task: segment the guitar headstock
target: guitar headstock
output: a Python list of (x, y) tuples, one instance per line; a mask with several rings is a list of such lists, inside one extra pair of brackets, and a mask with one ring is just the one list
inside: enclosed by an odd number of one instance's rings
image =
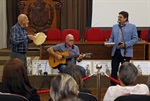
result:
[(91, 58), (93, 54), (94, 53), (86, 53), (82, 55), (84, 56), (83, 57), (87, 58)]

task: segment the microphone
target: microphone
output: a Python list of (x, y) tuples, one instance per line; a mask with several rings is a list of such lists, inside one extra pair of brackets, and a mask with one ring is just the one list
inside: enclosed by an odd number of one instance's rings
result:
[(123, 26), (119, 20), (117, 21), (119, 25), (119, 27), (123, 27)]
[[(125, 41), (122, 29), (123, 26), (119, 20), (117, 21), (119, 25), (118, 25), (120, 28), (123, 40), (124, 44), (125, 42)], [(125, 56), (126, 58), (126, 45), (124, 48), (124, 63), (126, 61)], [(119, 42), (119, 44), (120, 44), (120, 43)]]

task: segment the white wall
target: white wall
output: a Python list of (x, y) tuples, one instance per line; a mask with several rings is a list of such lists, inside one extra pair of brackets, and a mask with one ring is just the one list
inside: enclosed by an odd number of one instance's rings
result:
[(8, 47), (7, 46), (7, 25), (6, 18), (7, 20), (6, 11), (6, 0), (0, 0), (0, 49)]
[(93, 6), (92, 11), (93, 9), (92, 20), (92, 27), (112, 27), (113, 25), (113, 24), (117, 23), (118, 15), (119, 12), (122, 11), (127, 11), (129, 14), (129, 22), (133, 23), (134, 24), (138, 27), (150, 27), (150, 0), (93, 0)]

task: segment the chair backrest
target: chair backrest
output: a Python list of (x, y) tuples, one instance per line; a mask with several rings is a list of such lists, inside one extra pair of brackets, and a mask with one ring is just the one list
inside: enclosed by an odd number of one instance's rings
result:
[(78, 98), (79, 98), (85, 101), (97, 101), (96, 97), (88, 93), (80, 92), (78, 94)]
[(89, 41), (104, 41), (104, 37), (103, 32), (100, 28), (92, 28), (88, 29), (85, 33), (86, 34), (85, 37), (86, 39), (84, 40)]
[(149, 74), (147, 81), (147, 85), (150, 91), (150, 76)]
[(111, 35), (112, 29), (105, 29), (107, 30), (103, 30), (104, 37), (105, 41), (108, 41)]
[(150, 96), (148, 95), (142, 95), (132, 94), (128, 94), (130, 95), (119, 96), (119, 97), (114, 100), (116, 101), (150, 101)]
[(148, 41), (148, 29), (143, 29), (140, 34), (140, 38), (143, 40)]
[(49, 29), (46, 33), (47, 37), (46, 40), (49, 41), (60, 41), (61, 39), (61, 31), (58, 29), (51, 29), (53, 28)]
[(0, 93), (0, 98), (1, 100), (0, 101), (29, 101), (27, 98), (21, 95), (16, 94), (4, 93)]
[(65, 41), (65, 39), (68, 34), (72, 34), (74, 37), (74, 41), (79, 41), (80, 39), (80, 31), (76, 29), (64, 29), (62, 32), (62, 34), (61, 41)]

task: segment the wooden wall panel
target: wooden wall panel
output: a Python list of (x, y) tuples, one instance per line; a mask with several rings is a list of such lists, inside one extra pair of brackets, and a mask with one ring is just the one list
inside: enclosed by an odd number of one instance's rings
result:
[(30, 25), (27, 29), (29, 33), (30, 31), (37, 32), (45, 32), (50, 28), (58, 28), (59, 25), (56, 25), (61, 23), (59, 22), (58, 24), (58, 22), (60, 18), (60, 14), (58, 14), (57, 12), (61, 13), (59, 11), (60, 7), (61, 9), (61, 4), (62, 3), (51, 0), (20, 0), (20, 2), (18, 4), (19, 9), (20, 13), (23, 13), (27, 15), (30, 21), (29, 25)]
[[(60, 2), (62, 5), (61, 9), (57, 9), (56, 7), (57, 12), (56, 16), (59, 18), (56, 20), (57, 28), (60, 28), (58, 29), (62, 30), (70, 28), (76, 29), (80, 30), (81, 36), (81, 38), (84, 38), (84, 33), (86, 29), (86, 24), (89, 19), (87, 18), (89, 18), (89, 14), (90, 14), (88, 10), (90, 9), (89, 7), (91, 2), (88, 2), (92, 0), (90, 0), (44, 0), (42, 1), (51, 2)], [(12, 16), (8, 13), (16, 10), (14, 7), (12, 11), (10, 7), (8, 10), (7, 8), (7, 12), (8, 16)], [(29, 1), (32, 2), (36, 0), (17, 0), (20, 1), (25, 2)], [(15, 17), (19, 15), (17, 14), (15, 14)], [(50, 27), (56, 27), (55, 25), (53, 26)], [(60, 18), (58, 17), (59, 15), (60, 13)], [(9, 47), (9, 43), (8, 41), (8, 45)], [(10, 30), (10, 26), (9, 29), (7, 30)], [(12, 5), (14, 5), (13, 2)], [(9, 6), (8, 3), (7, 6)], [(16, 17), (15, 20), (17, 19)], [(11, 20), (13, 20), (12, 18)], [(11, 22), (10, 20), (9, 22)], [(9, 36), (9, 32), (8, 35)], [(7, 38), (9, 39), (9, 37)], [(19, 12), (19, 9), (18, 10)]]

